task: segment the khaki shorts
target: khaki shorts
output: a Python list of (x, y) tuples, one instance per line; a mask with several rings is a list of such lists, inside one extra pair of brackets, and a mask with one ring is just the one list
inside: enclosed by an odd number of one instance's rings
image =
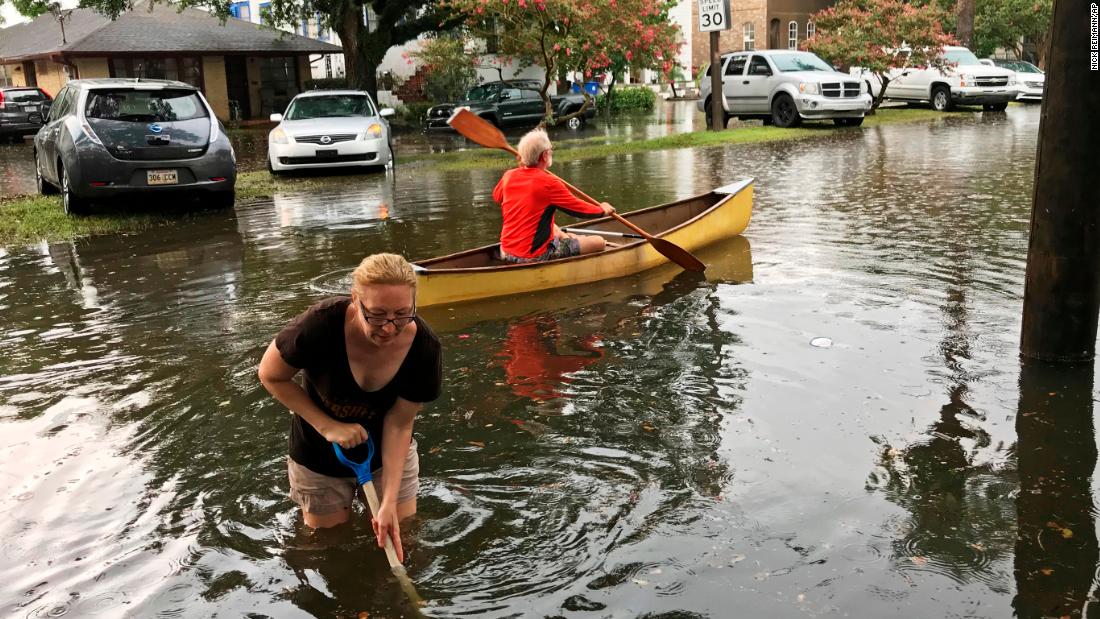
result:
[[(288, 457), (288, 475), (290, 486), (289, 497), (301, 507), (304, 512), (320, 515), (330, 514), (343, 510), (350, 510), (356, 495), (365, 501), (362, 491), (355, 477), (332, 477), (317, 473), (299, 464)], [(398, 495), (398, 503), (402, 503), (416, 498), (419, 488), (419, 462), (416, 439), (412, 439), (406, 459)], [(373, 472), (374, 482), (380, 498), (383, 492), (381, 476), (382, 468)]]

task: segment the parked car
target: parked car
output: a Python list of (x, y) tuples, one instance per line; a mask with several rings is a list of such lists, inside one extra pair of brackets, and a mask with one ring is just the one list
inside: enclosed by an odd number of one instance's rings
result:
[[(469, 90), (461, 101), (434, 106), (428, 110), (425, 129), (430, 130), (451, 130), (447, 121), (456, 109), (465, 108), (499, 127), (530, 125), (536, 125), (546, 116), (545, 104), (540, 95), (541, 83), (533, 80), (511, 80), (485, 83)], [(578, 111), (585, 102), (584, 94), (570, 94), (550, 96), (556, 118)], [(595, 104), (590, 104), (584, 114), (570, 119), (565, 125), (571, 129), (580, 129), (596, 115)]]
[(42, 118), (40, 112), (40, 105), (45, 102), (52, 101), (50, 95), (38, 87), (2, 87), (0, 91), (0, 139), (10, 138), (21, 139), (25, 136), (35, 134), (42, 125)]
[(91, 201), (126, 195), (206, 195), (208, 204), (224, 208), (233, 207), (236, 175), (235, 155), (222, 125), (197, 87), (178, 81), (109, 78), (69, 81), (51, 104), (42, 104), (45, 123), (33, 140), (37, 185), (41, 194), (61, 192), (66, 214), (84, 213)]
[(1017, 89), (1017, 96), (1015, 100), (1041, 102), (1045, 87), (1045, 75), (1043, 71), (1033, 64), (1027, 61), (1017, 60), (990, 59), (995, 66), (1015, 72), (1015, 78)]
[[(893, 53), (905, 57), (898, 60), (902, 67), (889, 72), (890, 79), (885, 92), (885, 99), (914, 102), (928, 101), (936, 111), (948, 111), (956, 105), (982, 105), (986, 111), (1003, 111), (1016, 96), (1015, 73), (998, 67), (985, 66), (968, 48), (956, 46), (945, 46), (941, 56), (946, 63), (944, 70), (925, 66), (907, 66), (907, 59), (912, 52), (908, 49), (898, 49)], [(865, 82), (869, 90), (877, 94), (882, 84), (875, 74), (859, 67), (853, 67), (850, 71), (852, 75)]]
[(368, 92), (349, 90), (317, 90), (299, 94), (289, 103), (285, 114), (271, 114), (270, 121), (280, 123), (269, 133), (268, 148), (268, 169), (274, 174), (292, 170), (359, 166), (366, 167), (391, 166), (394, 160), (391, 131), (386, 118), (395, 114), (394, 109), (386, 108), (379, 110)]
[[(757, 118), (780, 127), (796, 127), (804, 120), (831, 120), (839, 126), (859, 126), (871, 105), (871, 99), (861, 82), (835, 70), (815, 54), (794, 50), (760, 50), (722, 55), (723, 127), (730, 118), (750, 119)], [(711, 82), (709, 66), (701, 84), (701, 100), (697, 105), (707, 116), (709, 126), (711, 115)]]

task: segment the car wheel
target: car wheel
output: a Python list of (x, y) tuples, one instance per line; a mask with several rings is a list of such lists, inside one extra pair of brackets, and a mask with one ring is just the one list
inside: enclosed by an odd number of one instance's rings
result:
[(214, 209), (221, 210), (228, 210), (233, 208), (235, 204), (235, 191), (230, 190), (214, 193), (209, 202), (210, 206)]
[(36, 176), (36, 184), (37, 190), (40, 195), (54, 195), (58, 193), (58, 189), (46, 181), (42, 176), (40, 163), (37, 151), (35, 151), (34, 156)]
[(938, 85), (933, 88), (931, 95), (931, 101), (933, 109), (940, 112), (945, 112), (949, 111), (954, 107), (951, 98), (950, 89), (944, 85)]
[(789, 95), (781, 94), (775, 98), (772, 104), (772, 120), (775, 126), (783, 128), (792, 128), (801, 125), (801, 118), (793, 100)]
[(396, 160), (396, 152), (391, 141), (388, 145), (389, 156), (386, 162), (385, 167), (391, 170), (395, 168)]
[(87, 213), (87, 205), (85, 200), (73, 194), (71, 190), (71, 181), (68, 173), (64, 166), (58, 164), (61, 187), (62, 202), (64, 213), (68, 215), (81, 215)]
[(994, 104), (988, 104), (983, 106), (983, 110), (985, 111), (1002, 112), (1006, 110), (1008, 106), (1007, 102), (1002, 103)]
[(566, 123), (567, 128), (571, 130), (578, 130), (584, 127), (584, 119), (580, 116), (576, 116), (569, 119)]
[[(712, 125), (712, 116), (711, 101), (709, 97), (705, 102), (704, 106), (706, 122), (706, 128), (709, 129)], [(722, 130), (726, 128), (729, 122), (733, 117), (723, 111), (722, 125), (721, 123)]]

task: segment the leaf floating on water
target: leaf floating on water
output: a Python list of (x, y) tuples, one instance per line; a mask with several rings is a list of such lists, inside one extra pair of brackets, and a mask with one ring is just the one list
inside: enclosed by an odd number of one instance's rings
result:
[(746, 558), (744, 554), (737, 554), (731, 557), (729, 561), (729, 565), (732, 566), (742, 561)]
[(657, 428), (647, 421), (643, 421), (641, 425), (642, 429), (648, 432), (652, 432), (656, 430)]
[(436, 446), (432, 447), (429, 451), (430, 454), (434, 454), (439, 452), (443, 450), (442, 446)]
[(1069, 539), (1073, 537), (1073, 533), (1071, 529), (1067, 528), (1062, 528), (1061, 531), (1062, 537), (1066, 539)]
[(358, 619), (368, 619), (370, 614), (366, 611), (362, 611), (358, 613), (357, 618)]
[(1049, 576), (1053, 574), (1054, 570), (1051, 568), (1043, 568), (1038, 571), (1041, 573), (1045, 576)]
[(462, 340), (469, 339), (471, 336), (468, 334), (459, 334), (458, 337), (458, 339)]
[(468, 441), (468, 444), (480, 448), (485, 448), (485, 443), (480, 441)]
[(973, 543), (969, 545), (974, 549), (980, 552), (984, 552), (986, 550), (985, 549), (983, 545), (979, 543)]
[(926, 565), (928, 562), (928, 558), (921, 556), (913, 556), (909, 558), (915, 565), (920, 566)]
[(648, 581), (640, 579), (633, 579), (633, 582), (641, 586), (645, 586), (648, 585)]

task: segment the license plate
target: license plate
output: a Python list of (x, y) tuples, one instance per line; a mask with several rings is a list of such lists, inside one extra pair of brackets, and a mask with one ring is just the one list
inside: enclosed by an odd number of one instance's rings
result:
[(177, 171), (173, 170), (151, 170), (147, 172), (147, 185), (171, 185), (178, 184), (178, 180)]
[(316, 156), (320, 158), (331, 157), (335, 157), (338, 153), (338, 149), (318, 149), (315, 153)]

